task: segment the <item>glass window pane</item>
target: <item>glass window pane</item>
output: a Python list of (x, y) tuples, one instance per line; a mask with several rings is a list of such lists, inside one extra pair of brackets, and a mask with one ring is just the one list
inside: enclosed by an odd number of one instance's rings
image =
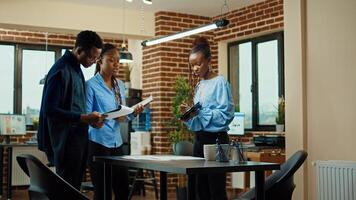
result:
[[(94, 76), (96, 64), (94, 64), (88, 68), (86, 68), (81, 65), (81, 67), (85, 80), (88, 80)], [(61, 52), (63, 56), (64, 54), (67, 49), (62, 49)]]
[(0, 105), (0, 113), (13, 113), (14, 91), (14, 46), (8, 45), (0, 45), (0, 80), (3, 82), (0, 85), (1, 102)]
[(258, 109), (259, 113), (259, 125), (275, 125), (275, 117), (277, 113), (278, 99), (278, 44), (277, 40), (273, 40), (267, 42), (259, 43), (257, 46), (257, 58), (258, 74), (258, 95), (259, 105)]
[[(41, 78), (42, 80), (49, 70), (54, 63), (55, 59), (55, 52), (51, 51), (46, 51), (48, 52), (37, 50), (23, 50), (22, 55), (23, 53), (22, 62), (22, 113), (31, 116), (26, 116), (31, 118), (38, 117), (43, 89), (43, 85), (39, 85)], [(27, 121), (27, 124), (32, 124), (32, 121)], [(29, 120), (29, 118), (26, 119)]]
[(239, 67), (238, 71), (239, 77), (239, 100), (240, 112), (246, 113), (245, 114), (245, 128), (250, 129), (252, 128), (252, 95), (251, 91), (252, 79), (252, 52), (251, 48), (252, 48), (251, 42), (246, 42), (248, 43), (243, 43), (239, 45)]

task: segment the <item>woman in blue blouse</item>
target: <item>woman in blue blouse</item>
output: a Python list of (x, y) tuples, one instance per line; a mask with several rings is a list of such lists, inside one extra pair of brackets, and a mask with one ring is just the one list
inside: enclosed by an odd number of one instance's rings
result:
[[(203, 148), (204, 144), (215, 144), (218, 138), (221, 144), (228, 144), (229, 140), (227, 133), (229, 124), (232, 120), (234, 115), (234, 106), (230, 86), (228, 82), (222, 77), (213, 72), (211, 68), (211, 51), (207, 39), (200, 37), (195, 40), (194, 45), (189, 55), (189, 62), (190, 72), (200, 81), (195, 85), (194, 100), (193, 98), (194, 104), (199, 103), (203, 106), (191, 118), (185, 121), (185, 123), (190, 130), (194, 131), (195, 138), (194, 143), (193, 156), (200, 157), (204, 157), (203, 152)], [(206, 174), (196, 175), (195, 180), (195, 184), (196, 194), (200, 200), (227, 200), (226, 189), (226, 173), (217, 173), (215, 174)]]
[[(118, 73), (119, 67), (119, 53), (117, 48), (111, 44), (104, 44), (99, 60), (97, 62), (95, 76), (86, 82), (87, 106), (87, 112), (90, 113), (94, 111), (102, 113), (117, 109), (119, 105), (125, 104), (125, 88), (123, 82), (113, 77)], [(114, 156), (123, 155), (121, 145), (123, 144), (122, 139), (120, 134), (119, 123), (130, 119), (133, 117), (131, 116), (118, 117), (120, 118), (105, 121), (103, 127), (98, 129), (98, 128), (89, 127), (89, 165), (91, 177), (94, 187), (94, 199), (103, 199), (103, 181), (104, 183), (103, 165), (93, 162), (93, 156)], [(112, 181), (113, 190), (115, 195), (115, 199), (128, 199), (128, 172), (126, 167), (112, 166), (112, 172), (113, 176)], [(143, 106), (139, 106), (135, 109), (134, 114), (137, 114), (143, 111)]]

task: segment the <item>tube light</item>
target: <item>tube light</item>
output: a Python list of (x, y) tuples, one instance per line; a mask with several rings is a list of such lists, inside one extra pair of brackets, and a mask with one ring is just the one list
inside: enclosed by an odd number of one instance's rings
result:
[(171, 35), (159, 37), (160, 38), (155, 38), (148, 40), (143, 41), (141, 44), (143, 46), (149, 46), (177, 39), (192, 35), (207, 31), (209, 31), (215, 29), (219, 27), (223, 27), (228, 25), (229, 23), (229, 21), (225, 19), (219, 19), (210, 24), (205, 25), (192, 29), (176, 33)]
[(143, 0), (144, 3), (150, 5), (152, 4), (152, 0)]

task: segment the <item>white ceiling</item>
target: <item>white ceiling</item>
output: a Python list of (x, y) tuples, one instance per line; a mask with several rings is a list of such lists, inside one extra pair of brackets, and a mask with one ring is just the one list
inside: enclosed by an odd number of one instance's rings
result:
[[(81, 4), (93, 5), (102, 6), (116, 7), (121, 8), (123, 7), (123, 1), (125, 1), (125, 5), (126, 9), (132, 9), (139, 10), (142, 8), (146, 11), (150, 11), (154, 12), (159, 11), (169, 11), (190, 14), (212, 17), (221, 14), (221, 9), (224, 13), (228, 10), (225, 7), (223, 10), (224, 0), (152, 0), (153, 4), (149, 5), (143, 3), (142, 0), (134, 0), (130, 3), (125, 0), (59, 0), (61, 1), (66, 1)], [(226, 0), (229, 10), (230, 11), (260, 2), (265, 0)], [(57, 2), (58, 0), (52, 0)]]

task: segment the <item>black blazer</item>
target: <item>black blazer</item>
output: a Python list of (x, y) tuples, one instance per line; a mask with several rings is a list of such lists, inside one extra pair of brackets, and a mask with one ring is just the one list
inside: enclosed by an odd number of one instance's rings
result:
[[(48, 73), (43, 90), (39, 122), (39, 128), (37, 137), (39, 150), (44, 151), (48, 157), (48, 161), (56, 166), (60, 165), (63, 159), (63, 155), (66, 141), (69, 134), (73, 126), (80, 124), (80, 115), (83, 113), (72, 111), (72, 105), (73, 101), (76, 97), (72, 91), (76, 84), (83, 84), (83, 90), (85, 86), (84, 78), (77, 60), (71, 52), (67, 51), (54, 65), (53, 65)], [(87, 127), (80, 130), (82, 131), (87, 133)], [(73, 73), (78, 73), (75, 77)], [(74, 78), (76, 77), (82, 77), (80, 78)]]

